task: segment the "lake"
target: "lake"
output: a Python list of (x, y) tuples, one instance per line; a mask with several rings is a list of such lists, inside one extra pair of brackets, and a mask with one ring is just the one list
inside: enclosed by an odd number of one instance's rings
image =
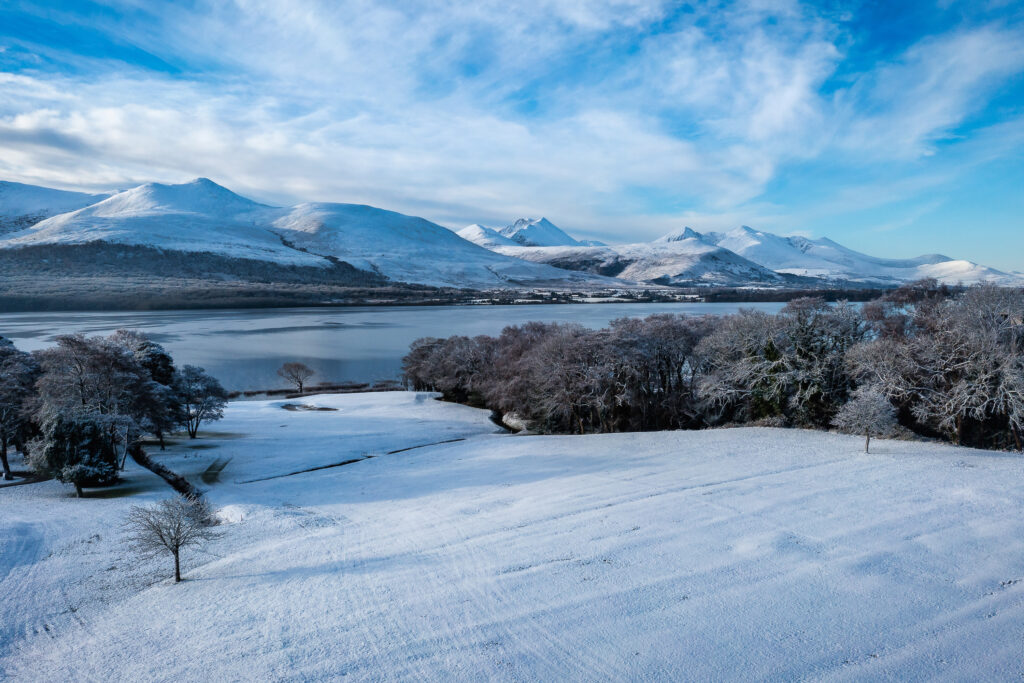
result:
[(221, 380), (227, 389), (244, 390), (286, 386), (275, 372), (286, 361), (304, 362), (319, 373), (312, 381), (369, 381), (399, 378), (402, 358), (413, 340), (427, 336), (498, 334), (506, 326), (530, 321), (575, 322), (596, 329), (619, 317), (642, 317), (656, 313), (727, 314), (746, 307), (775, 313), (785, 305), (780, 303), (663, 303), (655, 304), (612, 304), (315, 308), (113, 312), (17, 313), (0, 316), (0, 335), (8, 338), (24, 351), (49, 347), (57, 335), (79, 332), (89, 335), (110, 333), (119, 328), (139, 329), (171, 351), (177, 364), (199, 365)]

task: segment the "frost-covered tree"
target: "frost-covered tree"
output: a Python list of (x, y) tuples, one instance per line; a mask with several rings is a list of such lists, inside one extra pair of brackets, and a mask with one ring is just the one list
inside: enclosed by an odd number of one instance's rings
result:
[(136, 330), (120, 329), (110, 336), (110, 342), (127, 348), (146, 371), (152, 380), (163, 385), (168, 385), (172, 384), (175, 368), (173, 359), (163, 346), (155, 342), (146, 335)]
[(842, 406), (831, 422), (838, 430), (865, 435), (865, 453), (869, 453), (871, 436), (883, 436), (891, 433), (897, 425), (896, 412), (892, 404), (883, 394), (873, 387), (863, 386), (853, 392), (849, 401)]
[[(140, 465), (160, 476), (179, 493), (196, 496), (197, 492), (187, 481), (150, 459), (140, 445), (140, 439), (146, 433), (155, 431), (154, 415), (164, 414), (169, 388), (155, 381), (134, 351), (119, 340), (119, 333), (109, 337), (86, 337), (82, 335), (65, 335), (58, 337), (56, 346), (35, 353), (42, 372), (36, 383), (37, 395), (35, 420), (42, 425), (58, 416), (67, 421), (89, 420), (101, 429), (106, 442), (105, 451), (121, 452), (122, 457), (129, 455)], [(52, 432), (51, 436), (60, 438), (65, 432)]]
[(304, 364), (299, 362), (288, 362), (276, 371), (278, 375), (290, 383), (294, 385), (298, 393), (302, 393), (306, 381), (315, 375), (315, 371)]
[(1022, 416), (1024, 412), (1024, 396), (1020, 390), (1024, 380), (1024, 294), (1019, 290), (982, 285), (969, 288), (956, 297), (945, 299), (927, 298), (916, 304), (908, 304), (908, 319), (903, 334), (881, 337), (853, 348), (847, 355), (847, 366), (858, 381), (874, 385), (900, 408), (905, 423), (924, 433), (945, 437), (957, 443), (986, 447), (1021, 447)]
[(611, 368), (608, 363), (607, 335), (590, 333), (579, 326), (565, 326), (559, 333), (549, 336), (535, 352), (535, 373), (532, 402), (535, 414), (542, 419), (541, 424), (546, 431), (586, 433), (590, 429), (602, 429), (605, 415), (610, 415), (614, 402), (614, 385), (609, 381)]
[(867, 331), (857, 309), (842, 303), (833, 307), (818, 298), (791, 301), (777, 316), (749, 310), (725, 318), (713, 333), (704, 338), (695, 351), (701, 370), (698, 390), (712, 421), (744, 421), (780, 417), (800, 426), (825, 427), (846, 397), (850, 384), (844, 361), (847, 350), (864, 338)]
[(83, 497), (83, 487), (107, 485), (117, 480), (118, 462), (118, 451), (110, 438), (107, 424), (108, 416), (82, 411), (59, 410), (45, 415), (40, 424), (41, 434), (30, 444), (27, 460), (30, 467), (39, 474), (53, 477), (62, 482), (74, 485), (78, 496)]
[(694, 352), (698, 342), (712, 331), (717, 323), (716, 318), (675, 315), (653, 315), (643, 319), (620, 319), (612, 322), (608, 338), (607, 359), (614, 388), (614, 407), (605, 431), (693, 428), (704, 424), (695, 387), (700, 368)]
[(190, 438), (195, 439), (202, 423), (221, 419), (227, 402), (227, 393), (218, 380), (206, 373), (203, 368), (186, 364), (177, 374), (174, 383), (174, 387), (182, 406), (186, 428)]
[(18, 350), (7, 340), (0, 337), (0, 462), (2, 466), (4, 479), (9, 480), (13, 478), (9, 464), (8, 451), (11, 444), (19, 441), (28, 424), (29, 418), (29, 402), (35, 394), (34, 383), (39, 371), (38, 365), (30, 354)]
[(167, 553), (173, 555), (175, 583), (181, 581), (180, 556), (183, 549), (202, 545), (220, 535), (209, 527), (212, 522), (209, 508), (202, 500), (181, 496), (160, 501), (152, 507), (132, 507), (125, 524), (129, 548), (144, 556), (155, 556)]
[[(80, 469), (77, 479), (90, 485), (109, 483), (117, 478), (105, 472), (106, 463), (112, 453), (115, 465), (120, 461), (118, 454), (126, 456), (132, 443), (150, 428), (144, 406), (153, 401), (153, 392), (156, 387), (145, 370), (126, 347), (106, 337), (87, 337), (78, 334), (59, 336), (55, 346), (35, 353), (42, 372), (36, 383), (37, 395), (35, 417), (42, 435), (30, 444), (30, 461), (36, 464), (34, 469), (80, 487), (78, 483), (60, 474), (64, 467), (55, 467), (56, 462), (88, 459), (97, 470), (91, 474)], [(46, 453), (31, 453), (33, 449), (43, 449)]]
[(172, 356), (159, 344), (151, 340), (148, 336), (135, 330), (119, 329), (110, 337), (111, 341), (128, 349), (147, 374), (154, 384), (149, 391), (136, 395), (136, 411), (144, 417), (148, 427), (159, 440), (161, 450), (165, 450), (165, 435), (183, 423), (184, 418), (180, 401), (173, 387), (175, 368)]
[(403, 374), (406, 385), (416, 391), (431, 391), (436, 390), (435, 380), (430, 365), (432, 357), (443, 340), (435, 337), (425, 337), (414, 340), (410, 346), (410, 350), (403, 358)]

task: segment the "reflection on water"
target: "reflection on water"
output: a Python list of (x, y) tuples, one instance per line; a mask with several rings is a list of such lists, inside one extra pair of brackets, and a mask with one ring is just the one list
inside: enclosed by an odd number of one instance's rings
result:
[(654, 313), (717, 314), (736, 312), (740, 307), (776, 312), (784, 305), (777, 303), (728, 304), (665, 303), (661, 304), (626, 304), (327, 308), (193, 311), (45, 313), (4, 314), (0, 319), (0, 334), (14, 341), (21, 349), (32, 350), (50, 346), (57, 335), (66, 333), (107, 334), (119, 328), (136, 328), (168, 348), (179, 364), (200, 365), (219, 378), (227, 388), (239, 390), (285, 386), (275, 370), (287, 361), (302, 361), (319, 372), (314, 381), (369, 381), (399, 377), (402, 357), (413, 340), (426, 336), (498, 334), (505, 326), (532, 321), (575, 322), (595, 329), (618, 317), (643, 317)]

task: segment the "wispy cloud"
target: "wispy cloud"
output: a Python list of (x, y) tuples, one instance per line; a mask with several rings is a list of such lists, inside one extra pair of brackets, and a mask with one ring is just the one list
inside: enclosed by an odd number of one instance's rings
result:
[[(855, 21), (858, 10), (829, 12), (802, 2), (678, 3), (641, 0), (498, 2), (497, 0), (426, 7), (415, 2), (268, 0), (156, 4), (125, 0), (102, 8), (23, 4), (0, 12), (0, 175), (12, 179), (86, 189), (111, 189), (150, 179), (180, 180), (203, 174), (267, 201), (364, 201), (422, 215), (450, 225), (545, 214), (583, 234), (626, 240), (648, 238), (684, 221), (722, 228), (726, 221), (814, 230), (799, 221), (860, 197), (875, 204), (913, 199), (922, 184), (913, 180), (957, 175), (945, 159), (976, 133), (1021, 116), (1024, 29), (1012, 6), (986, 10), (974, 18), (961, 5), (933, 10), (947, 17), (939, 31), (880, 43)], [(813, 167), (815, 196), (800, 189), (799, 168)], [(874, 182), (880, 197), (863, 197)]]

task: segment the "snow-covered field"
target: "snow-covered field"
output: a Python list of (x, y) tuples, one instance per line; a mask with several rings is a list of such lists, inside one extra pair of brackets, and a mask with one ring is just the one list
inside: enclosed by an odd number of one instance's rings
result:
[[(125, 485), (79, 501), (68, 487), (51, 482), (0, 489), (0, 676), (18, 680), (289, 680), (382, 679), (559, 680), (896, 679), (1019, 680), (1024, 673), (1024, 464), (1021, 457), (921, 443), (880, 441), (864, 456), (861, 438), (802, 431), (753, 429), (557, 437), (499, 435), (483, 411), (432, 401), (429, 394), (398, 393), (312, 397), (295, 402), (338, 410), (284, 410), (284, 401), (232, 403), (226, 417), (197, 442), (178, 441), (162, 459), (205, 486), (224, 520), (222, 540), (185, 556), (185, 583), (169, 581), (170, 560), (138, 561), (123, 548), (120, 525), (129, 506), (165, 497), (170, 490), (154, 476), (129, 464)], [(287, 476), (290, 472), (363, 458), (352, 464)]]

